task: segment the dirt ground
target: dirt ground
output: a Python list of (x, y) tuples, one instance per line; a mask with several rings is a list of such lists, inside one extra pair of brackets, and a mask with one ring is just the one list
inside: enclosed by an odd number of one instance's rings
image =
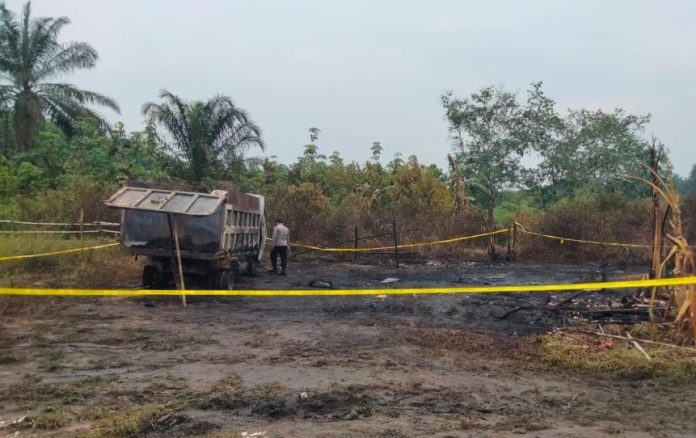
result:
[[(441, 437), (498, 436), (571, 437), (598, 436), (696, 436), (696, 387), (671, 385), (648, 379), (632, 381), (569, 373), (539, 365), (535, 335), (566, 323), (559, 315), (534, 309), (534, 305), (563, 298), (564, 294), (516, 294), (378, 297), (262, 298), (191, 298), (185, 310), (177, 298), (38, 299), (31, 312), (7, 313), (0, 320), (0, 436), (198, 436), (335, 437)], [(591, 280), (603, 274), (596, 265), (453, 263), (409, 264), (394, 271), (389, 264), (304, 262), (293, 264), (286, 278), (266, 273), (239, 283), (240, 288), (300, 288), (317, 279), (331, 281), (335, 287), (420, 286), (471, 284), (525, 284)], [(634, 278), (639, 269), (601, 268), (607, 279)], [(596, 301), (619, 292), (593, 293)], [(502, 314), (518, 307), (526, 307), (500, 320)], [(398, 277), (398, 282), (382, 285), (381, 280)]]

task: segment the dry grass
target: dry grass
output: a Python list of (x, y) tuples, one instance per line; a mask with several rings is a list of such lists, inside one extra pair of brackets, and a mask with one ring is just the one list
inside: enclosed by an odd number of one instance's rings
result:
[[(13, 287), (100, 288), (138, 286), (142, 267), (131, 257), (118, 247), (111, 247), (78, 254), (70, 254), (19, 260), (0, 261), (0, 287)], [(78, 239), (50, 236), (22, 235), (20, 236), (0, 236), (0, 256), (33, 254), (81, 247)], [(47, 300), (54, 300), (47, 297), (0, 297), (0, 314), (16, 311), (28, 312), (34, 307), (43, 307)], [(91, 239), (84, 242), (85, 247), (114, 242), (106, 239)]]
[(551, 334), (541, 335), (538, 356), (543, 365), (569, 372), (579, 372), (601, 376), (616, 377), (627, 379), (659, 379), (671, 383), (687, 383), (696, 381), (696, 355), (677, 349), (642, 345), (650, 356), (650, 361), (638, 350), (629, 343), (618, 340), (612, 340), (576, 333), (571, 335), (560, 332)]
[(62, 408), (54, 408), (50, 407), (45, 409), (42, 413), (24, 418), (25, 419), (14, 427), (18, 429), (28, 429), (51, 430), (59, 429), (70, 424), (70, 416), (66, 409)]
[(2, 352), (4, 353), (0, 353), (0, 365), (5, 365), (21, 363), (22, 359), (21, 357), (13, 353), (9, 352)]
[(96, 429), (85, 435), (85, 437), (94, 438), (109, 438), (142, 436), (155, 429), (158, 421), (162, 421), (162, 418), (177, 411), (180, 408), (174, 403), (166, 404), (152, 404), (138, 407), (112, 415), (107, 414), (100, 419), (97, 424)]

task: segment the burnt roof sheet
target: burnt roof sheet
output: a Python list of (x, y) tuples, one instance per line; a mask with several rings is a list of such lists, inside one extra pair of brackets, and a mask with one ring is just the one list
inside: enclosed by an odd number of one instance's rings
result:
[(225, 201), (223, 197), (210, 194), (134, 187), (123, 187), (104, 202), (108, 207), (151, 211), (176, 214), (199, 216), (205, 216), (213, 214), (219, 206)]

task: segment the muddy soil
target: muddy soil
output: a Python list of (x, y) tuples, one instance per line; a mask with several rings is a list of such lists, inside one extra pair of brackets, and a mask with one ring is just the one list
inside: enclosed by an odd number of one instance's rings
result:
[[(266, 437), (354, 437), (583, 436), (695, 436), (696, 387), (672, 386), (651, 380), (631, 381), (576, 375), (538, 366), (535, 334), (567, 323), (556, 313), (535, 309), (536, 305), (568, 296), (563, 294), (511, 294), (378, 297), (256, 298), (196, 298), (184, 309), (177, 298), (45, 299), (38, 310), (3, 315), (0, 321), (0, 436), (75, 436), (109, 432), (114, 436), (142, 435), (159, 437), (218, 436), (265, 432)], [(472, 284), (526, 284), (591, 280), (603, 275), (594, 265), (474, 264), (409, 264), (394, 271), (390, 266), (344, 262), (328, 266), (322, 263), (294, 263), (287, 277), (265, 274), (240, 282), (239, 288), (303, 288), (314, 279), (332, 281), (335, 287), (394, 287)], [(607, 279), (634, 278), (640, 270), (603, 267)], [(608, 292), (591, 294), (582, 299), (601, 301), (623, 292)], [(150, 411), (155, 412), (132, 428), (130, 420)], [(502, 320), (498, 317), (516, 307), (525, 307)], [(387, 277), (399, 278), (398, 283), (380, 284)], [(9, 421), (25, 418), (19, 425), (8, 425)]]

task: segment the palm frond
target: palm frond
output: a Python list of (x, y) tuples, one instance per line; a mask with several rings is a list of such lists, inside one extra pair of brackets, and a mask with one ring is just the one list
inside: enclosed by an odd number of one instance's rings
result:
[(37, 94), (41, 96), (54, 95), (59, 95), (76, 101), (83, 105), (86, 104), (94, 104), (112, 109), (116, 112), (120, 114), (120, 108), (117, 102), (113, 99), (98, 93), (79, 89), (72, 84), (62, 83), (43, 83), (36, 86)]
[(34, 80), (37, 81), (51, 76), (70, 73), (79, 69), (90, 69), (94, 67), (98, 58), (98, 53), (93, 47), (86, 43), (78, 42), (72, 42), (58, 46), (50, 52), (50, 57), (41, 63), (34, 75)]
[(120, 112), (120, 108), (114, 99), (95, 92), (80, 89), (70, 84), (54, 83), (43, 83), (47, 78), (94, 67), (98, 58), (96, 50), (86, 43), (72, 42), (61, 44), (58, 40), (59, 34), (70, 21), (67, 17), (31, 17), (31, 4), (26, 2), (20, 17), (6, 8), (4, 4), (0, 4), (0, 72), (14, 85), (14, 89), (4, 88), (0, 91), (0, 106), (5, 99), (14, 98), (14, 106), (22, 108), (29, 101), (33, 107), (22, 113), (16, 114), (15, 122), (18, 150), (25, 150), (35, 145), (36, 137), (44, 117), (48, 116), (69, 135), (72, 133), (72, 126), (76, 119), (83, 117), (94, 118), (99, 124), (100, 129), (107, 130), (109, 126), (102, 116), (88, 106), (97, 105)]
[(0, 85), (0, 107), (4, 107), (9, 106), (12, 102), (17, 92), (16, 88), (11, 85)]

